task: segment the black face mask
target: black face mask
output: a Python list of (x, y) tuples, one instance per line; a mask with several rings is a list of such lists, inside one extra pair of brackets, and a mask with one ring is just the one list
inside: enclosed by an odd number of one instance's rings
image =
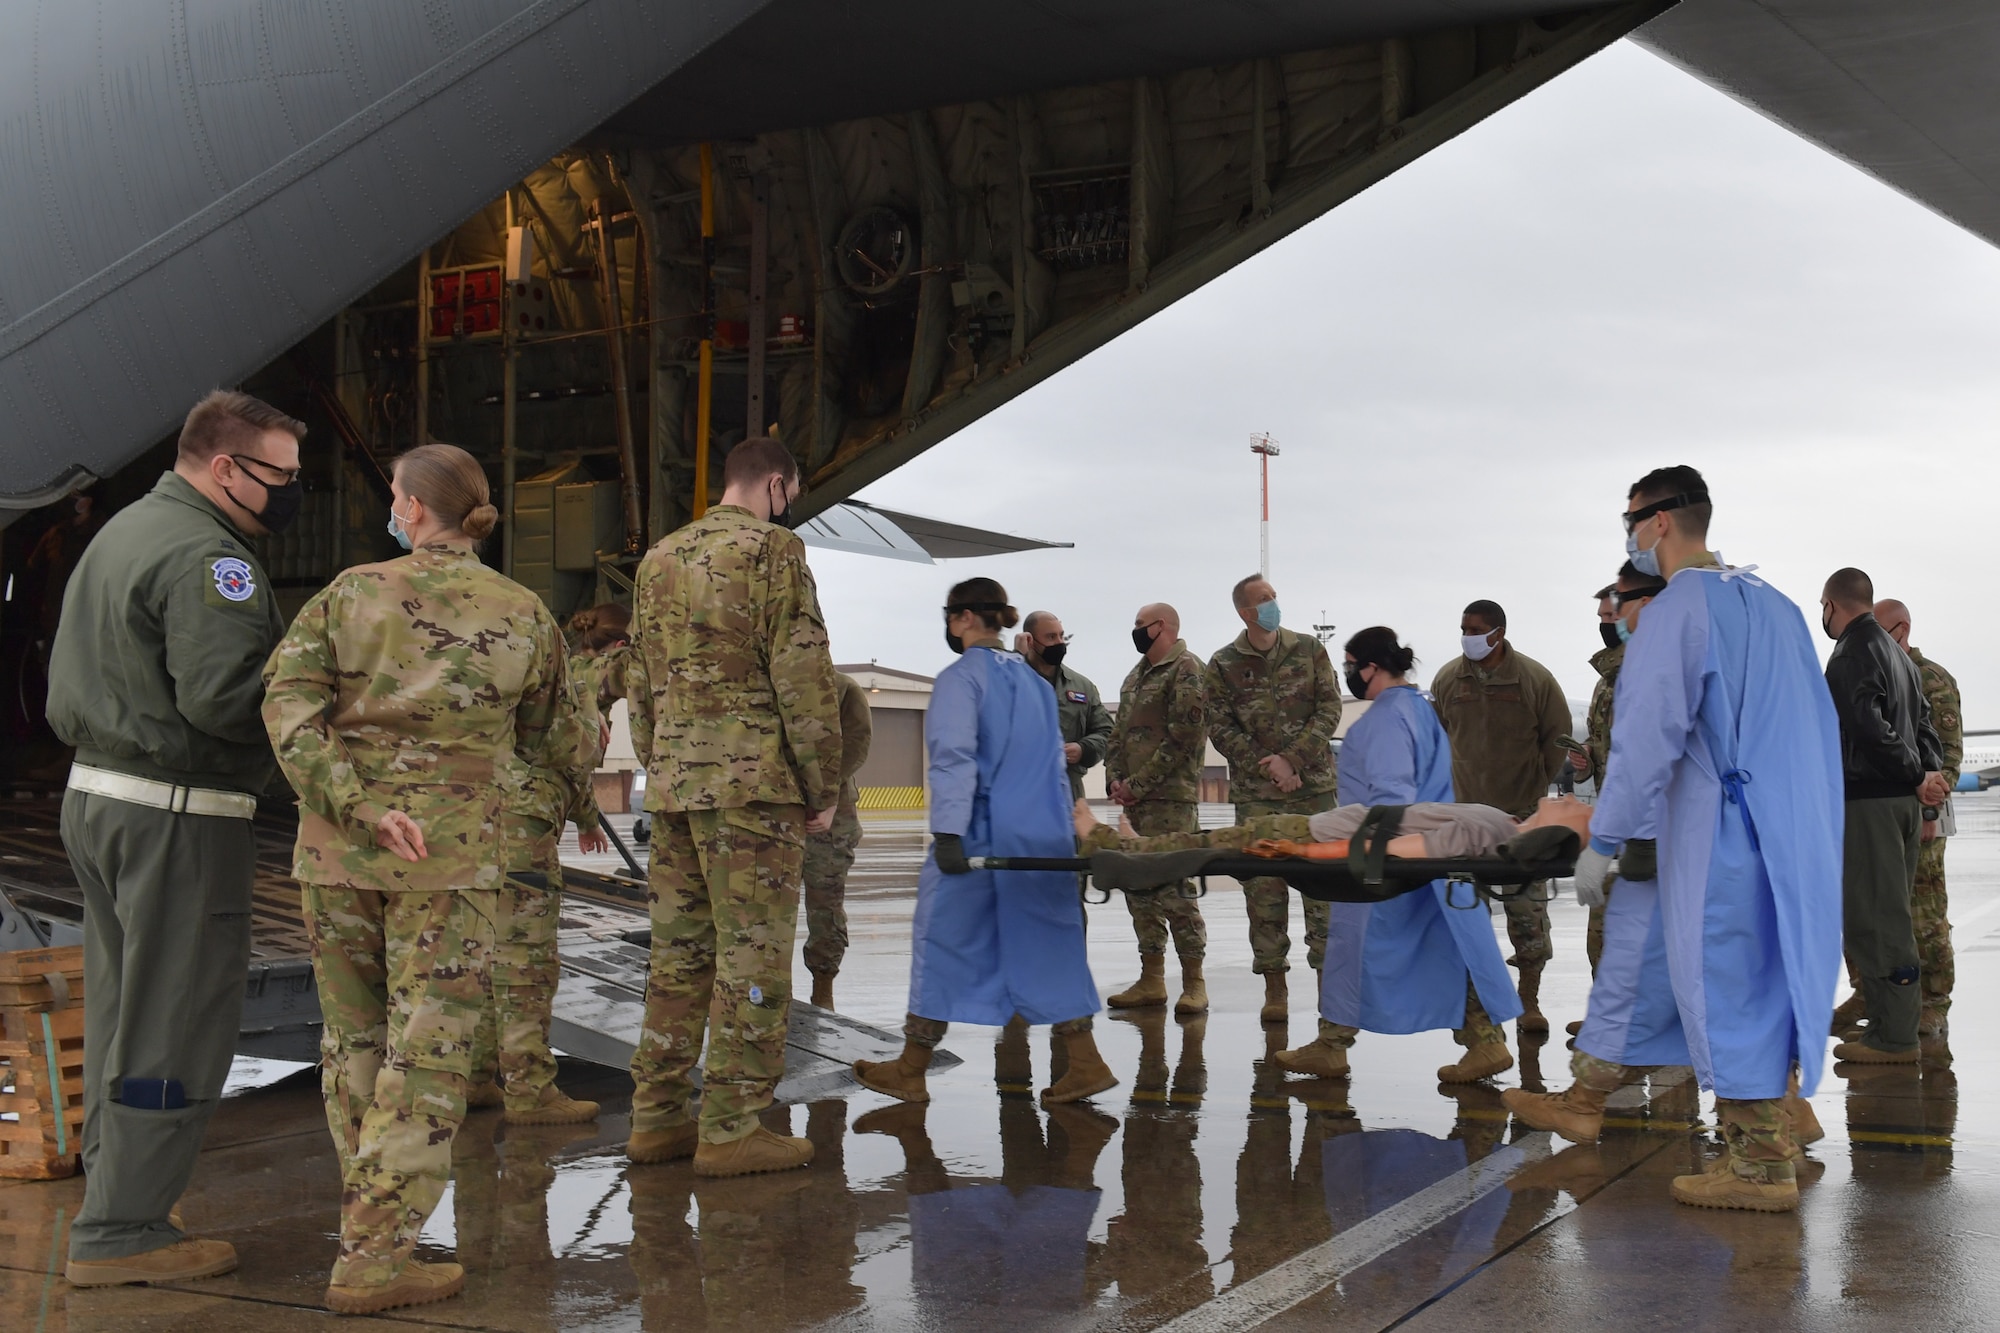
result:
[(1600, 636), (1606, 648), (1616, 648), (1622, 642), (1617, 632), (1617, 624), (1613, 622), (1600, 622)]
[(947, 626), (945, 633), (945, 641), (954, 655), (962, 655), (964, 648), (964, 642), (960, 637), (952, 633)]
[(1137, 651), (1142, 654), (1149, 653), (1155, 641), (1154, 631), (1151, 625), (1135, 627), (1132, 632), (1132, 640)]
[(785, 492), (786, 488), (781, 479), (778, 497), (782, 504), (782, 508), (774, 504), (769, 521), (774, 524), (789, 529), (792, 525), (790, 518), (789, 507), (790, 501)]
[(1066, 656), (1068, 643), (1058, 643), (1038, 648), (1038, 654), (1043, 662), (1051, 668), (1058, 668)]
[(1366, 664), (1358, 664), (1354, 667), (1346, 669), (1344, 673), (1344, 682), (1351, 696), (1358, 700), (1366, 699), (1368, 682), (1360, 675), (1361, 671)]
[(296, 478), (289, 482), (277, 485), (266, 483), (242, 464), (242, 459), (236, 455), (229, 455), (238, 465), (243, 475), (263, 488), (266, 493), (266, 505), (262, 511), (252, 511), (225, 488), (225, 493), (231, 501), (273, 534), (281, 533), (290, 527), (296, 519), (302, 505), (304, 491), (302, 481)]

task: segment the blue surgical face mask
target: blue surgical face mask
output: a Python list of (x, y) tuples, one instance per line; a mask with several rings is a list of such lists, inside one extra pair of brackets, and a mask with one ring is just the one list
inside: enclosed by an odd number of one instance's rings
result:
[(406, 551), (414, 550), (412, 537), (392, 505), (386, 531)]
[(1621, 644), (1627, 643), (1634, 632), (1622, 618), (1614, 622), (1618, 639)]
[(1279, 605), (1274, 599), (1260, 604), (1256, 609), (1256, 617), (1259, 628), (1266, 632), (1275, 632), (1280, 628), (1281, 616)]
[(1636, 532), (1627, 534), (1626, 551), (1629, 559), (1638, 572), (1649, 577), (1657, 578), (1661, 576), (1657, 547), (1641, 549), (1638, 545)]

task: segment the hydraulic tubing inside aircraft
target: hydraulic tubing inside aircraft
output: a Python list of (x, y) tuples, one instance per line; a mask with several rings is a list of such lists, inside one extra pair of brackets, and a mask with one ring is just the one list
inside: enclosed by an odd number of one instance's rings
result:
[(615, 430), (620, 472), (620, 486), (625, 528), (623, 551), (636, 555), (643, 547), (642, 527), (627, 368), (625, 319), (620, 296), (615, 244), (612, 232), (613, 211), (601, 197), (595, 206), (607, 342), (613, 385)]
[(713, 361), (715, 322), (714, 277), (715, 233), (712, 146), (705, 142), (700, 147), (701, 263), (701, 329), (697, 390), (697, 416), (694, 442), (694, 493), (691, 507), (693, 516), (699, 518), (705, 513), (709, 496), (709, 454), (713, 385)]
[[(511, 299), (503, 302), (502, 337), (501, 471), (504, 525), (502, 531), (502, 572), (511, 578), (515, 568), (515, 508), (518, 465), (517, 415), (518, 393), (518, 367)], [(505, 193), (505, 225), (510, 236), (516, 224), (514, 189), (510, 186)]]

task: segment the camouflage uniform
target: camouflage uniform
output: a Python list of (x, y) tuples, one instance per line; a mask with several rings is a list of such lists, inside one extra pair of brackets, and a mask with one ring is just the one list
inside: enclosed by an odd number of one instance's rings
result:
[[(344, 1179), (341, 1239), (331, 1281), (348, 1286), (385, 1285), (403, 1267), (450, 1174), (450, 1143), (463, 1116), (476, 1027), (488, 1000), (504, 872), (524, 850), (510, 843), (509, 795), (576, 762), (581, 735), (556, 624), (534, 595), (482, 565), (463, 539), (429, 543), (407, 558), (349, 569), (306, 605), (266, 666), (263, 717), (281, 766), (301, 801), (294, 875), (301, 880), (324, 1021), (322, 1081)], [(411, 863), (375, 846), (374, 827), (392, 809), (409, 814), (422, 829), (428, 857)]]
[(692, 1070), (708, 1033), (699, 1133), (709, 1144), (727, 1143), (752, 1134), (782, 1072), (807, 812), (837, 804), (842, 756), (838, 686), (804, 546), (794, 534), (734, 506), (719, 506), (658, 542), (641, 562), (635, 589), (634, 648), (627, 676), (634, 748), (648, 772), (646, 806), (654, 815), (650, 877), (652, 940), (646, 1012), (633, 1063), (633, 1133), (661, 1132), (694, 1119)]
[[(1601, 791), (1610, 750), (1610, 740), (1614, 711), (1615, 686), (1621, 668), (1625, 646), (1603, 648), (1590, 658), (1590, 666), (1600, 674), (1589, 701), (1585, 742), (1590, 765), (1587, 775)], [(1604, 906), (1598, 905), (1588, 908), (1587, 957), (1594, 978), (1603, 947)], [(1615, 880), (1607, 885), (1605, 896), (1607, 901)]]
[[(1912, 911), (1919, 956), (1923, 1005), (1941, 1015), (1949, 1011), (1955, 974), (1944, 863), (1947, 838), (1937, 837), (1920, 844), (1917, 872), (1913, 882)], [(1963, 729), (1959, 688), (1952, 674), (1911, 647), (1909, 655), (1919, 668), (1922, 686), (1942, 750), (1942, 771), (1949, 786), (1957, 787), (1963, 756)]]
[[(1567, 751), (1556, 742), (1574, 725), (1560, 687), (1549, 670), (1509, 646), (1502, 661), (1490, 667), (1459, 657), (1441, 669), (1432, 682), (1433, 701), (1451, 744), (1454, 797), (1457, 801), (1489, 805), (1522, 819), (1531, 815), (1566, 759)], [(1515, 956), (1507, 960), (1520, 970), (1524, 1001), (1538, 985), (1541, 970), (1553, 956), (1544, 881), (1502, 900)]]
[(472, 1071), (475, 1083), (497, 1080), (509, 1111), (527, 1111), (537, 1106), (557, 1072), (548, 1037), (559, 974), (558, 937), (562, 884), (558, 847), (562, 828), (571, 820), (588, 833), (602, 824), (592, 793), (591, 774), (602, 755), (594, 677), (580, 658), (568, 682), (575, 703), (573, 756), (563, 770), (533, 769), (507, 791), (502, 810), (502, 836), (510, 850), (509, 873), (501, 889), (491, 972), (493, 1003), (483, 1011), (475, 1039)]
[[(1239, 824), (1264, 815), (1317, 813), (1337, 806), (1337, 772), (1331, 746), (1343, 711), (1341, 691), (1326, 649), (1316, 639), (1281, 628), (1268, 655), (1252, 648), (1247, 630), (1213, 655), (1206, 674), (1210, 736), (1229, 766), (1231, 798)], [(1254, 973), (1286, 972), (1290, 891), (1282, 879), (1260, 878), (1244, 883)], [(1328, 904), (1305, 899), (1302, 908), (1309, 966), (1318, 969), (1323, 965), (1329, 914)], [(1258, 762), (1273, 753), (1287, 758), (1303, 784), (1295, 792), (1282, 793)]]
[[(1125, 811), (1140, 834), (1197, 833), (1197, 806), (1206, 742), (1203, 663), (1182, 641), (1157, 665), (1142, 657), (1122, 683), (1119, 708), (1106, 751), (1106, 779), (1126, 782), (1135, 800)], [(1205, 923), (1185, 881), (1150, 893), (1125, 895), (1142, 955), (1164, 955), (1170, 931), (1179, 956), (1196, 961), (1206, 956)]]
[(852, 678), (838, 672), (841, 751), (839, 802), (833, 824), (827, 832), (807, 835), (803, 864), (807, 935), (804, 958), (810, 973), (831, 977), (838, 974), (849, 941), (844, 903), (846, 879), (863, 833), (858, 814), (858, 772), (867, 760), (872, 738), (872, 721), (866, 692)]

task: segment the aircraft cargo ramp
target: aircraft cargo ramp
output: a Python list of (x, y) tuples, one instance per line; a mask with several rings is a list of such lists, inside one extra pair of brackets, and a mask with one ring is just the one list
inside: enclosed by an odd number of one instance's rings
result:
[[(559, 1051), (615, 1069), (627, 1067), (643, 1020), (649, 937), (645, 888), (631, 879), (568, 869), (560, 936), (562, 968), (551, 1041)], [(239, 1055), (309, 1063), (318, 1061), (321, 1019), (307, 938), (301, 918), (299, 885), (288, 874), (295, 824), (289, 812), (265, 810), (256, 821), (259, 856), (252, 911), (252, 956), (246, 979), (246, 1000), (237, 1051)], [(83, 901), (58, 834), (59, 799), (41, 796), (11, 803), (13, 818), (0, 833), (0, 950), (80, 943)], [(783, 1105), (840, 1096), (859, 1089), (848, 1074), (854, 1059), (891, 1059), (903, 1049), (900, 1035), (796, 1000), (792, 1008), (785, 1079), (777, 1090)], [(940, 1050), (934, 1068), (958, 1064), (958, 1058)]]

